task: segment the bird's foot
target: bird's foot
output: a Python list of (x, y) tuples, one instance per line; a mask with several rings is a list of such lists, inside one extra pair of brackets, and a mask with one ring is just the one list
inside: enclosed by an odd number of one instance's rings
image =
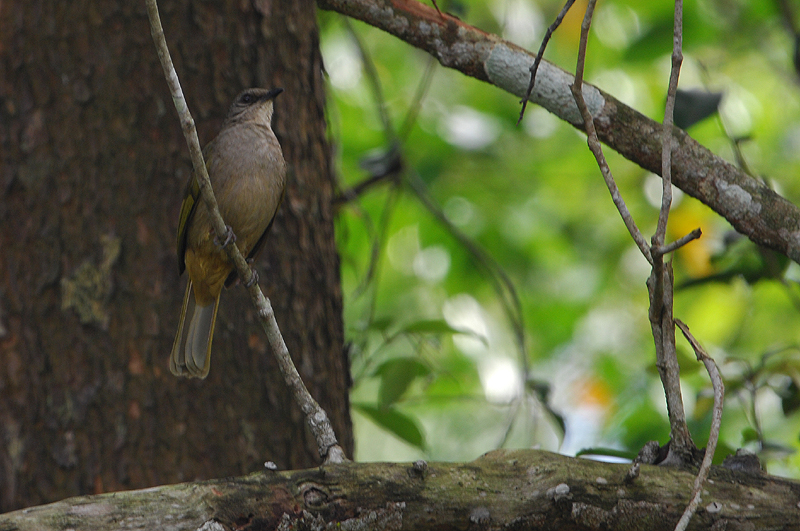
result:
[[(253, 285), (257, 283), (259, 279), (259, 275), (255, 267), (251, 267), (251, 273), (252, 273), (249, 281), (248, 282), (244, 282), (243, 284), (245, 288), (249, 288)], [(248, 260), (248, 263), (252, 262), (252, 260)]]
[(231, 243), (236, 242), (236, 236), (232, 229), (230, 225), (226, 225), (226, 232), (224, 236), (224, 240), (220, 241), (219, 237), (215, 235), (214, 243), (221, 248), (225, 247)]

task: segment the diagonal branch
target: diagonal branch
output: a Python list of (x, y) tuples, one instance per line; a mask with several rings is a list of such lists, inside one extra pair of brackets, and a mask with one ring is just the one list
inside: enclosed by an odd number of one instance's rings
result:
[(594, 8), (595, 2), (590, 0), (582, 23), (579, 49), (575, 80), (570, 88), (583, 121), (587, 137), (587, 144), (595, 157), (613, 201), (619, 212), (627, 229), (640, 251), (650, 264), (653, 264), (650, 246), (638, 228), (629, 211), (616, 183), (603, 153), (598, 139), (593, 117), (589, 111), (583, 89), (583, 74), (588, 36)]
[[(440, 14), (432, 8), (413, 0), (318, 0), (318, 6), (364, 21), (434, 55), (441, 64), (475, 78), (492, 84), (520, 98), (524, 97), (530, 78), (530, 66), (535, 60), (535, 55), (509, 42), (475, 28), (446, 13)], [(755, 242), (784, 254), (800, 264), (800, 209), (765, 185), (718, 157), (677, 128), (673, 128), (672, 183), (689, 195), (698, 199), (730, 222), (735, 229)], [(661, 149), (662, 125), (623, 104), (610, 95), (586, 83), (583, 94), (595, 122), (599, 139), (620, 154), (649, 171), (660, 174), (662, 166)], [(530, 100), (580, 129), (583, 123), (569, 88), (574, 76), (542, 59)]]

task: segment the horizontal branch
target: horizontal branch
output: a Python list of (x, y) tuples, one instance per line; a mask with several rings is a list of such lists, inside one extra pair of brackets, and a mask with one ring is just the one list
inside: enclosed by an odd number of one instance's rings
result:
[[(694, 477), (690, 472), (642, 464), (636, 477), (629, 476), (630, 465), (604, 463), (530, 450), (498, 450), (469, 463), (347, 463), (300, 471), (273, 472), (268, 470), (239, 478), (205, 481), (133, 491), (71, 498), (60, 502), (0, 515), (0, 529), (43, 531), (68, 528), (80, 531), (155, 529), (353, 529), (421, 530), (436, 529), (496, 529), (671, 530), (680, 518)], [(705, 486), (700, 506), (692, 521), (691, 529), (797, 529), (800, 525), (800, 511), (796, 508), (800, 484), (788, 480), (714, 467)]]
[[(440, 14), (433, 8), (413, 0), (318, 0), (319, 8), (332, 10), (375, 26), (436, 57), (443, 66), (458, 70), (467, 75), (492, 84), (520, 98), (525, 96), (535, 55), (521, 47), (475, 28), (446, 13)], [(702, 202), (729, 221), (735, 229), (757, 243), (782, 253), (800, 264), (800, 209), (763, 184), (712, 153), (679, 128), (673, 126), (672, 181), (674, 185)], [(584, 96), (595, 123), (599, 139), (629, 160), (654, 173), (661, 174), (661, 125), (595, 87), (584, 84)], [(583, 130), (582, 121), (569, 88), (574, 76), (543, 59), (540, 65), (530, 101), (543, 107), (560, 118)]]

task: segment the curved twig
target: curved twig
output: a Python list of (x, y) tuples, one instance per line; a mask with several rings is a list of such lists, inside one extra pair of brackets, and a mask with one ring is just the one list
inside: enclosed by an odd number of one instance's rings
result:
[(692, 335), (687, 325), (678, 319), (675, 319), (675, 323), (680, 329), (694, 350), (698, 360), (703, 362), (711, 380), (714, 392), (714, 404), (712, 412), (712, 419), (708, 442), (706, 448), (704, 457), (695, 480), (692, 498), (684, 513), (676, 526), (675, 531), (684, 531), (697, 508), (700, 500), (703, 485), (709, 474), (719, 437), (724, 399), (724, 385), (718, 367), (715, 362), (705, 351)]

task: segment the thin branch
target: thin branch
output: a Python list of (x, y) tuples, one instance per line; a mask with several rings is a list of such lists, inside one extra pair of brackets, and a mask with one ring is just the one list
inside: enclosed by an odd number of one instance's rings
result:
[(512, 281), (500, 264), (454, 225), (430, 196), (424, 182), (416, 175), (411, 175), (406, 180), (411, 189), (423, 205), (467, 251), (473, 258), (479, 267), (484, 269), (501, 301), (504, 310), (512, 326), (520, 354), (522, 369), (526, 379), (530, 377), (524, 324), (520, 299)]
[(343, 191), (338, 195), (333, 198), (332, 202), (335, 207), (339, 207), (344, 204), (354, 201), (366, 192), (379, 185), (396, 180), (396, 175), (388, 173), (381, 175), (371, 175), (367, 178), (357, 183), (351, 187)]
[[(511, 324), (520, 354), (520, 361), (525, 377), (529, 378), (529, 367), (524, 325), (520, 300), (512, 282), (501, 266), (452, 224), (428, 193), (425, 185), (417, 175), (404, 177), (421, 203), (473, 257), (478, 265), (486, 271), (501, 301), (502, 305)], [(379, 163), (364, 165), (374, 173), (368, 182), (380, 182), (375, 179), (383, 172), (390, 173), (396, 179), (402, 179), (404, 171), (402, 148), (387, 112), (382, 87), (379, 81), (377, 71), (367, 51), (355, 34), (352, 25), (346, 25), (356, 40), (370, 85), (373, 91), (373, 96), (379, 109), (386, 137), (392, 144), (387, 154), (377, 159)], [(431, 62), (421, 80), (403, 125), (401, 140), (405, 139), (412, 126), (422, 100), (430, 83), (433, 63)]]
[(692, 498), (674, 531), (684, 531), (688, 525), (699, 504), (703, 486), (709, 474), (719, 437), (724, 399), (724, 385), (718, 367), (714, 361), (705, 351), (692, 335), (687, 325), (678, 319), (674, 321), (694, 350), (698, 360), (703, 362), (711, 380), (714, 392), (714, 404), (712, 412), (712, 422), (704, 457), (695, 480)]
[[(370, 261), (364, 278), (354, 292), (352, 297), (356, 298), (366, 291), (370, 285), (374, 280), (376, 287), (378, 282), (379, 266), (381, 254), (380, 252), (386, 241), (392, 215), (395, 206), (400, 196), (401, 186), (401, 181), (396, 178), (388, 192), (377, 227), (377, 231), (372, 242), (370, 257)], [(377, 304), (377, 289), (373, 291), (367, 314), (367, 323), (373, 321)]]
[(423, 76), (418, 85), (412, 100), (413, 104), (409, 108), (405, 118), (399, 129), (398, 137), (401, 143), (406, 141), (417, 119), (423, 101), (431, 84), (437, 63), (432, 56), (428, 56)]
[(521, 102), (522, 106), (517, 124), (522, 121), (526, 108), (535, 84), (536, 75), (546, 47), (552, 35), (562, 22), (564, 17), (573, 4), (575, 0), (567, 0), (564, 6), (552, 24), (548, 28), (540, 46), (539, 51), (530, 70), (530, 81), (524, 97)]
[(595, 157), (613, 201), (635, 243), (649, 263), (654, 263), (650, 250), (650, 246), (636, 225), (620, 193), (604, 155), (594, 125), (594, 121), (585, 101), (582, 89), (586, 50), (588, 39), (588, 34), (595, 4), (595, 0), (590, 0), (586, 12), (582, 25), (575, 79), (570, 88), (583, 120), (589, 147)]
[(348, 17), (341, 17), (344, 25), (357, 47), (366, 75), (366, 79), (372, 86), (372, 90), (375, 97), (375, 101), (386, 138), (387, 144), (391, 146), (397, 144), (397, 137), (391, 122), (379, 77), (374, 63), (371, 56), (366, 49), (362, 41), (353, 27)]
[(668, 217), (672, 201), (672, 195), (671, 158), (673, 146), (673, 117), (678, 81), (683, 58), (682, 53), (682, 0), (676, 0), (674, 10), (674, 22), (673, 47), (670, 78), (668, 87), (662, 131), (662, 202), (653, 244), (656, 248), (662, 246), (665, 240)]
[[(326, 413), (312, 397), (305, 386), (292, 361), (277, 324), (271, 304), (264, 296), (254, 279), (252, 271), (236, 245), (225, 245), (224, 249), (233, 263), (242, 282), (247, 288), (255, 305), (262, 324), (285, 381), (293, 393), (294, 398), (306, 416), (306, 420), (316, 440), (320, 456), (328, 463), (340, 463), (347, 460), (343, 451), (339, 445)], [(226, 234), (228, 230), (220, 214), (202, 154), (195, 126), (184, 97), (176, 71), (172, 62), (161, 23), (156, 0), (145, 0), (153, 39), (164, 71), (189, 149), (195, 173), (199, 182), (202, 198), (210, 214), (212, 226), (217, 234)]]
[(664, 249), (672, 246), (664, 247), (668, 217), (672, 201), (672, 184), (673, 116), (675, 97), (682, 59), (682, 0), (675, 0), (672, 62), (663, 122), (661, 129), (662, 200), (656, 230), (651, 239), (653, 248), (660, 251), (653, 253), (652, 271), (647, 283), (650, 303), (649, 317), (656, 350), (657, 365), (665, 392), (670, 422), (670, 449), (667, 458), (669, 462), (684, 463), (693, 461), (695, 448), (686, 421), (680, 386), (680, 369), (677, 359), (673, 315), (674, 280), (671, 265), (664, 262)]
[(676, 250), (690, 242), (701, 237), (702, 233), (701, 229), (697, 228), (677, 240), (674, 241), (669, 244), (664, 245), (660, 247), (655, 247), (651, 248), (651, 252), (654, 258), (665, 255)]

